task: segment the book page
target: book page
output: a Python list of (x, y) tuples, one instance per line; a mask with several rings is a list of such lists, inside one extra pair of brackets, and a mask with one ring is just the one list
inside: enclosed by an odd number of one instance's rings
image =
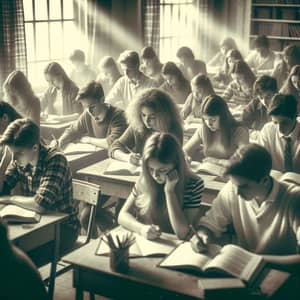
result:
[(18, 206), (14, 205), (6, 205), (0, 212), (0, 217), (11, 216), (19, 216), (25, 218), (34, 218), (36, 214), (36, 212), (22, 208)]
[(237, 246), (233, 245), (225, 245), (222, 249), (219, 255), (218, 255), (206, 266), (206, 270), (211, 269), (218, 269), (223, 270), (228, 273), (247, 282), (249, 282), (252, 276), (261, 263), (262, 261), (262, 257), (247, 251)]
[(101, 148), (99, 148), (94, 145), (83, 143), (69, 143), (63, 150), (64, 154), (72, 154), (87, 153), (94, 152)]
[(200, 172), (205, 172), (214, 175), (222, 177), (224, 173), (225, 169), (223, 166), (215, 164), (210, 162), (206, 162), (198, 163), (194, 162), (191, 167), (192, 167), (192, 170), (197, 173)]
[(136, 176), (140, 174), (142, 170), (141, 167), (142, 166), (136, 166), (129, 163), (115, 160), (112, 160), (109, 164), (107, 168), (104, 172), (104, 174), (111, 175), (119, 175)]
[(185, 242), (180, 245), (165, 259), (161, 262), (159, 266), (162, 267), (174, 268), (174, 269), (182, 267), (193, 267), (198, 269), (204, 271), (204, 267), (209, 263), (219, 250), (219, 247), (217, 248), (213, 245), (209, 248), (207, 253), (203, 254), (194, 252), (191, 246), (191, 242)]

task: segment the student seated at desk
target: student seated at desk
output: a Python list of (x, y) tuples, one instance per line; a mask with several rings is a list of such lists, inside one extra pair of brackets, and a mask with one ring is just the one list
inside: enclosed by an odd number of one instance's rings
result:
[(189, 94), (190, 94), (191, 90), (189, 82), (184, 76), (180, 69), (179, 68), (175, 63), (171, 62), (167, 62), (167, 63), (163, 65), (162, 72), (165, 82), (162, 84), (160, 88), (165, 91), (173, 97), (174, 101), (178, 104), (183, 104)]
[(179, 48), (176, 54), (177, 58), (179, 59), (180, 63), (179, 67), (183, 73), (186, 79), (190, 80), (196, 76), (197, 74), (201, 74), (205, 75), (207, 74), (205, 61), (204, 62), (200, 60), (196, 60), (193, 52), (189, 47), (182, 47), (180, 48)]
[(200, 220), (198, 224), (198, 235), (202, 241), (201, 246), (195, 235), (191, 240), (192, 246), (195, 251), (205, 250), (205, 245), (211, 243), (214, 237), (219, 237), (228, 230), (228, 226), (233, 227), (235, 242), (246, 250), (263, 255), (264, 260), (275, 267), (299, 270), (300, 262), (300, 256), (298, 251), (300, 243), (300, 190), (299, 186), (278, 181), (270, 175), (272, 164), (272, 158), (266, 149), (256, 144), (248, 144), (238, 149), (232, 157), (226, 171), (230, 179), (214, 200), (210, 209)]
[(220, 44), (220, 50), (211, 58), (207, 64), (208, 68), (215, 68), (215, 72), (212, 73), (219, 73), (222, 69), (224, 65), (226, 56), (229, 50), (237, 49), (237, 46), (233, 38), (227, 37), (223, 39)]
[(22, 299), (33, 299), (44, 300), (49, 299), (43, 282), (38, 271), (33, 263), (26, 254), (11, 243), (8, 237), (7, 226), (0, 220), (0, 243), (1, 247), (0, 266), (0, 275), (1, 281), (0, 298), (3, 299), (17, 300)]
[(235, 49), (232, 49), (226, 52), (225, 63), (220, 71), (217, 75), (213, 77), (213, 81), (215, 85), (221, 88), (226, 87), (232, 80), (231, 74), (234, 64), (238, 61), (243, 60), (243, 58), (239, 50)]
[(185, 239), (189, 231), (189, 225), (194, 224), (199, 216), (199, 209), (204, 187), (203, 180), (190, 171), (185, 159), (181, 146), (173, 135), (165, 133), (154, 133), (146, 142), (143, 154), (143, 170), (141, 175), (131, 193), (120, 212), (118, 220), (119, 224), (130, 230), (138, 233), (148, 239), (153, 240), (159, 237), (162, 232), (175, 233), (179, 239)]
[(275, 79), (267, 75), (263, 75), (258, 77), (254, 84), (254, 89), (253, 87), (255, 97), (251, 101), (244, 109), (242, 115), (242, 123), (250, 129), (254, 129), (255, 131), (260, 130), (266, 123), (270, 121), (270, 117), (267, 110), (272, 98), (277, 92), (277, 83)]
[(115, 84), (106, 98), (106, 102), (111, 104), (122, 109), (126, 109), (131, 100), (135, 97), (137, 93), (141, 92), (147, 88), (156, 87), (157, 83), (152, 79), (140, 71), (140, 61), (138, 53), (130, 50), (126, 50), (120, 54), (118, 61), (124, 74)]
[(49, 84), (49, 87), (44, 95), (41, 103), (43, 111), (48, 114), (53, 114), (59, 116), (61, 120), (64, 120), (64, 116), (68, 115), (79, 114), (82, 112), (82, 108), (80, 104), (75, 101), (78, 92), (78, 88), (72, 80), (70, 79), (61, 65), (55, 62), (51, 62), (44, 70), (44, 74), (46, 79)]
[(276, 66), (271, 76), (275, 78), (277, 82), (278, 89), (280, 90), (284, 83), (288, 77), (291, 70), (293, 66), (298, 65), (300, 65), (300, 47), (296, 45), (287, 45), (283, 50), (283, 54), (282, 61), (276, 65)]
[(80, 88), (84, 86), (90, 82), (91, 81), (96, 79), (96, 74), (85, 62), (85, 54), (82, 50), (78, 49), (75, 49), (71, 54), (69, 58), (74, 68), (73, 69), (70, 74), (70, 79)]
[(91, 144), (103, 148), (108, 148), (116, 138), (118, 138), (124, 132), (127, 127), (126, 119), (123, 111), (104, 102), (105, 98), (101, 84), (93, 81), (79, 91), (76, 101), (81, 103), (81, 104), (85, 110), (80, 116), (78, 120), (73, 122), (73, 123), (63, 134), (58, 141), (58, 145), (63, 149), (67, 144), (75, 140), (80, 140), (81, 142)]
[(252, 98), (252, 91), (253, 85), (256, 79), (254, 74), (248, 65), (243, 61), (239, 60), (234, 64), (232, 68), (231, 73), (232, 80), (224, 92), (222, 97), (226, 101), (232, 101), (238, 104), (248, 104)]
[(298, 103), (298, 108), (297, 106), (298, 115), (300, 112), (300, 65), (295, 65), (291, 70), (289, 75), (287, 79), (284, 84), (280, 90), (280, 93), (285, 94), (289, 94), (293, 95), (296, 99)]
[(260, 133), (258, 142), (268, 150), (272, 157), (272, 168), (282, 172), (293, 172), (300, 173), (300, 124), (297, 118), (297, 100), (291, 95), (276, 94), (272, 99), (268, 111), (269, 115), (271, 116), (272, 122), (266, 123)]
[(157, 82), (157, 86), (159, 86), (164, 83), (164, 79), (161, 72), (163, 65), (160, 61), (155, 51), (151, 46), (147, 46), (142, 49), (141, 54), (142, 63), (141, 67), (141, 71), (148, 76), (153, 79)]
[(275, 66), (276, 62), (279, 58), (270, 48), (269, 41), (268, 37), (265, 35), (260, 35), (255, 38), (252, 45), (253, 49), (248, 55), (245, 59), (246, 62), (253, 71), (257, 74), (264, 72), (272, 72)]
[(239, 124), (234, 118), (229, 110), (226, 102), (219, 96), (215, 95), (210, 95), (203, 102), (201, 108), (203, 122), (200, 125), (198, 130), (194, 134), (189, 141), (185, 144), (183, 148), (186, 154), (195, 158), (195, 152), (200, 149), (201, 145), (203, 146), (203, 154), (206, 161), (222, 165), (226, 164), (229, 158), (240, 145), (247, 144), (249, 141), (249, 133), (247, 129)]
[(172, 133), (178, 140), (181, 145), (183, 142), (183, 130), (182, 123), (177, 106), (168, 94), (158, 89), (148, 89), (143, 92), (133, 101), (130, 104), (127, 111), (127, 117), (129, 124), (129, 126), (122, 136), (113, 143), (109, 150), (110, 157), (123, 161), (127, 161), (135, 165), (139, 165), (145, 142), (150, 135), (154, 132), (165, 132)]
[[(5, 196), (0, 197), (0, 204), (13, 204), (42, 213), (49, 211), (56, 212), (61, 212), (69, 214), (68, 220), (63, 223), (60, 229), (61, 241), (61, 252), (71, 248), (78, 237), (79, 223), (77, 216), (77, 210), (73, 201), (71, 172), (66, 158), (62, 153), (58, 153), (55, 149), (47, 148), (40, 143), (40, 136), (39, 129), (33, 122), (28, 119), (17, 119), (8, 126), (3, 135), (0, 141), (1, 145), (8, 146), (13, 155), (13, 159), (4, 174), (0, 174), (0, 193)], [(12, 189), (19, 183), (21, 187), (21, 195), (8, 196)], [(29, 256), (42, 259), (43, 253), (37, 256)]]
[(39, 99), (35, 95), (32, 89), (31, 85), (26, 77), (23, 72), (19, 71), (12, 71), (6, 79), (3, 85), (4, 97), (6, 100), (22, 117), (31, 119), (34, 122), (40, 127), (40, 119), (41, 107)]
[(114, 85), (119, 79), (122, 76), (117, 66), (117, 64), (113, 57), (109, 56), (104, 56), (100, 61), (98, 65), (99, 74), (97, 77), (96, 81), (101, 83), (103, 87), (105, 95), (107, 95), (110, 91)]
[(184, 120), (188, 119), (190, 123), (191, 122), (200, 122), (202, 117), (201, 110), (201, 105), (203, 100), (208, 96), (215, 94), (215, 93), (210, 80), (206, 75), (199, 74), (194, 77), (191, 81), (191, 88), (192, 92), (187, 98), (185, 102), (181, 111), (181, 115)]

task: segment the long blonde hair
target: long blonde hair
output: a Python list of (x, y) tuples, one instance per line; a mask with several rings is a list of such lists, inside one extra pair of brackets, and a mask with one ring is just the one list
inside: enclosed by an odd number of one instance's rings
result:
[(169, 219), (165, 217), (168, 215), (164, 190), (164, 186), (159, 184), (155, 181), (150, 173), (148, 165), (150, 159), (155, 159), (163, 164), (173, 164), (176, 171), (177, 171), (179, 179), (175, 188), (175, 192), (182, 207), (183, 205), (184, 189), (188, 179), (195, 176), (190, 170), (186, 162), (182, 148), (177, 139), (172, 134), (166, 133), (155, 133), (150, 136), (146, 142), (143, 153), (143, 172), (139, 182), (148, 197), (143, 197), (149, 199), (143, 203), (143, 207), (141, 209), (141, 213), (149, 216), (154, 224), (164, 224)]
[(151, 108), (155, 113), (156, 118), (160, 132), (168, 132), (173, 134), (178, 140), (182, 145), (183, 139), (183, 131), (182, 120), (180, 116), (179, 111), (176, 105), (169, 95), (165, 92), (159, 89), (153, 88), (142, 91), (131, 103), (130, 103), (126, 112), (127, 118), (130, 126), (135, 130), (143, 134), (147, 130), (141, 117), (141, 108), (146, 107)]

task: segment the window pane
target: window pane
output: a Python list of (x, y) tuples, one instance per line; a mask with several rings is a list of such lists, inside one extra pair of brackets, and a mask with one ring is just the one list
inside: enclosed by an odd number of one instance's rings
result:
[(35, 1), (35, 16), (37, 20), (46, 20), (48, 19), (47, 6), (47, 1), (45, 0), (37, 0), (39, 1)]
[(25, 29), (26, 39), (27, 57), (28, 61), (30, 62), (34, 60), (35, 60), (34, 43), (33, 26), (33, 24), (31, 23), (25, 23)]
[(49, 48), (48, 29), (48, 23), (36, 23), (36, 46), (37, 44), (36, 51), (36, 59), (39, 60), (48, 60), (49, 58)]
[(33, 15), (32, 4), (32, 0), (23, 0), (24, 11), (24, 15), (25, 21), (33, 20)]
[(61, 22), (52, 22), (54, 23), (50, 23), (50, 47), (51, 59), (54, 60), (61, 59), (63, 56), (63, 41), (62, 30), (62, 26)]
[(63, 3), (64, 15), (64, 19), (70, 19), (74, 18), (74, 12), (73, 1), (75, 0), (64, 0)]
[(51, 0), (50, 2), (49, 0), (50, 8), (50, 19), (60, 19), (62, 18), (61, 11), (61, 1), (59, 0)]
[(84, 49), (83, 40), (79, 31), (76, 27), (73, 21), (65, 21), (64, 24), (64, 40), (63, 38), (64, 46), (64, 56), (66, 59), (75, 48)]

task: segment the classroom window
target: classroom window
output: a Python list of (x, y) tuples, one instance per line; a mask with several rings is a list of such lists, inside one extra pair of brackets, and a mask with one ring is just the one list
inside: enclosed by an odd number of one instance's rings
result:
[(182, 46), (186, 46), (190, 47), (194, 50), (196, 45), (195, 44), (195, 35), (196, 29), (195, 14), (196, 16), (195, 1), (193, 0), (161, 0), (160, 3), (160, 57), (163, 62), (176, 59), (176, 52), (178, 48)]
[(73, 0), (23, 0), (24, 8), (25, 29), (26, 37), (28, 72), (29, 79), (35, 88), (45, 87), (46, 83), (44, 78), (43, 71), (46, 65), (51, 61), (55, 61), (61, 63), (67, 70), (69, 66), (68, 57), (74, 48), (83, 48), (80, 44), (80, 38), (78, 38), (79, 33), (75, 25)]

